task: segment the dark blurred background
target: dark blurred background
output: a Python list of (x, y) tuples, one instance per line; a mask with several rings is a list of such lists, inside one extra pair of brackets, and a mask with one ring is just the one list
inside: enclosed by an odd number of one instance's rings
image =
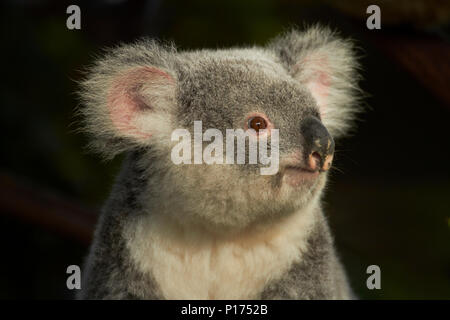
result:
[[(1, 3), (2, 40), (1, 61), (1, 102), (2, 154), (0, 158), (0, 251), (0, 298), (70, 299), (74, 294), (66, 288), (66, 267), (72, 264), (81, 265), (91, 239), (99, 207), (108, 195), (114, 177), (120, 165), (121, 158), (106, 163), (86, 151), (86, 137), (75, 132), (76, 83), (82, 76), (81, 70), (91, 63), (101, 48), (147, 36), (175, 41), (179, 49), (211, 48), (250, 44), (263, 45), (271, 38), (292, 26), (319, 22), (337, 29), (357, 41), (362, 57), (366, 111), (361, 117), (356, 134), (339, 142), (335, 165), (326, 194), (325, 205), (341, 256), (357, 296), (369, 299), (450, 299), (450, 90), (450, 48), (449, 44), (450, 2), (434, 0), (362, 1), (321, 1), (267, 0), (214, 2), (205, 0), (183, 1), (12, 1)], [(369, 30), (366, 26), (368, 4), (378, 4), (381, 9), (381, 30)], [(368, 290), (366, 269), (371, 263), (381, 267), (381, 290)], [(81, 7), (81, 30), (68, 30), (66, 9), (72, 3)]]

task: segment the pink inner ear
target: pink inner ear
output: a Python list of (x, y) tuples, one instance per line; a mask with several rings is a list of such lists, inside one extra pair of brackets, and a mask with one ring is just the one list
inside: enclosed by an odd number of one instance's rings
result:
[(326, 113), (327, 106), (329, 102), (328, 99), (330, 92), (331, 79), (329, 69), (328, 59), (324, 56), (319, 54), (312, 54), (296, 64), (295, 68), (301, 73), (305, 73), (305, 77), (303, 80), (307, 88), (308, 88), (315, 99), (322, 115)]
[(158, 69), (151, 67), (141, 67), (132, 70), (114, 80), (111, 91), (109, 93), (107, 101), (110, 114), (110, 118), (117, 130), (127, 135), (131, 135), (143, 139), (150, 137), (153, 134), (143, 131), (137, 127), (135, 121), (139, 114), (147, 109), (152, 109), (151, 105), (145, 103), (140, 93), (140, 89), (146, 84), (166, 82), (174, 83), (173, 77)]
[(321, 111), (321, 114), (325, 112), (328, 101), (329, 92), (330, 86), (330, 78), (327, 73), (318, 71), (316, 76), (314, 78), (307, 82), (307, 86), (316, 100), (318, 106)]

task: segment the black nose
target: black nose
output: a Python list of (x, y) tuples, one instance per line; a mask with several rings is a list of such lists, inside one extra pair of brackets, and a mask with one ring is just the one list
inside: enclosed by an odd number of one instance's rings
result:
[(326, 171), (330, 168), (333, 157), (335, 144), (333, 139), (326, 128), (319, 119), (313, 116), (309, 116), (301, 121), (301, 132), (304, 139), (304, 157), (306, 165), (310, 170), (317, 171), (317, 170)]

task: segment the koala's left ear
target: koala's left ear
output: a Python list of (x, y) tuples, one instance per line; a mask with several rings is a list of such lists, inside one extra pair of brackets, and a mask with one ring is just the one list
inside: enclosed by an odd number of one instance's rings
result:
[(329, 29), (316, 26), (302, 32), (295, 30), (275, 39), (269, 44), (269, 48), (275, 51), (281, 61), (292, 76), (303, 86), (307, 88), (315, 100), (320, 110), (322, 121), (334, 137), (339, 137), (348, 131), (358, 110), (357, 106), (359, 89), (358, 82), (360, 78), (357, 72), (358, 66), (352, 42), (338, 37)]

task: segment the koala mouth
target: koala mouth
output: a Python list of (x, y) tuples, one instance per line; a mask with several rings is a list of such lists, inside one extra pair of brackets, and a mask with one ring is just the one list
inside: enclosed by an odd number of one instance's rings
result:
[(318, 170), (313, 170), (300, 166), (295, 166), (289, 165), (284, 168), (284, 178), (286, 182), (290, 185), (295, 187), (304, 184), (310, 184), (316, 180), (319, 177), (320, 173)]
[(298, 166), (294, 165), (289, 165), (284, 168), (286, 174), (301, 174), (308, 175), (313, 177), (317, 177), (319, 175), (320, 171), (318, 170), (313, 170), (309, 168), (304, 167), (299, 165)]

